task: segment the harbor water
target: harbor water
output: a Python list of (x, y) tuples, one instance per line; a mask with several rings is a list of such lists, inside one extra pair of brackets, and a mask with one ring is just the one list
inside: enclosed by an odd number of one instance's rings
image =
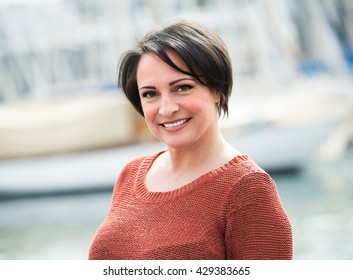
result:
[[(294, 239), (294, 258), (300, 260), (314, 260), (323, 259), (330, 260), (353, 259), (353, 149), (349, 149), (345, 156), (334, 162), (313, 165), (301, 172), (288, 174), (273, 174), (284, 205), (293, 225)], [(11, 200), (0, 202), (0, 259), (25, 260), (33, 259), (42, 260), (49, 259), (62, 260), (87, 259), (87, 254), (91, 239), (108, 211), (111, 197), (110, 191), (97, 193)]]

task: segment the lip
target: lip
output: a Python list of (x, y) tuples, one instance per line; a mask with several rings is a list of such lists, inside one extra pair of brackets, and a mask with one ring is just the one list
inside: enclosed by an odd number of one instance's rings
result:
[(174, 131), (178, 130), (186, 125), (191, 119), (192, 118), (182, 118), (184, 119), (179, 119), (168, 122), (166, 122), (160, 123), (160, 127), (161, 126), (167, 130), (170, 131)]

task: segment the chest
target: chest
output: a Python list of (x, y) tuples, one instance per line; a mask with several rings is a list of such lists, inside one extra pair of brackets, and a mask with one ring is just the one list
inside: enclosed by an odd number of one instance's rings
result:
[(167, 192), (175, 190), (181, 188), (198, 179), (203, 173), (201, 172), (188, 172), (182, 173), (178, 175), (174, 175), (169, 172), (161, 172), (155, 173), (152, 171), (146, 175), (146, 188), (151, 192)]
[(224, 228), (222, 225), (220, 217), (216, 218), (215, 211), (212, 216), (209, 213), (211, 209), (201, 212), (195, 211), (189, 203), (174, 206), (172, 202), (168, 207), (153, 205), (142, 205), (138, 206), (133, 204), (125, 205), (122, 203), (112, 208), (100, 229), (101, 234), (100, 238), (106, 242), (105, 251), (110, 253), (112, 259), (220, 259), (224, 258), (225, 251), (224, 244)]

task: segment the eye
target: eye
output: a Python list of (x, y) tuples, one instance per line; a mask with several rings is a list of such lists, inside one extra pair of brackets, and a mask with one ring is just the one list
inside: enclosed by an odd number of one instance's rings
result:
[(145, 91), (147, 92), (143, 92), (142, 95), (143, 98), (150, 99), (156, 96), (157, 96), (157, 92), (151, 91)]
[(192, 89), (192, 86), (188, 85), (182, 85), (177, 87), (177, 91), (182, 92), (184, 92)]

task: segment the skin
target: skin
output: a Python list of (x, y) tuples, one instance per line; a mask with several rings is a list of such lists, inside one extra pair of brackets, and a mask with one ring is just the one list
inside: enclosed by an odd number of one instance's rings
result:
[[(168, 146), (168, 151), (160, 155), (153, 163), (146, 177), (147, 190), (163, 192), (179, 188), (194, 180), (200, 176), (223, 165), (239, 154), (236, 150), (225, 141), (218, 127), (218, 113), (216, 104), (219, 100), (219, 94), (206, 86), (201, 84), (193, 77), (178, 71), (171, 67), (154, 54), (148, 53), (141, 56), (137, 71), (137, 81), (142, 107), (147, 125), (152, 134)], [(175, 64), (184, 70), (188, 70), (184, 62), (176, 53), (169, 50), (168, 54)]]

